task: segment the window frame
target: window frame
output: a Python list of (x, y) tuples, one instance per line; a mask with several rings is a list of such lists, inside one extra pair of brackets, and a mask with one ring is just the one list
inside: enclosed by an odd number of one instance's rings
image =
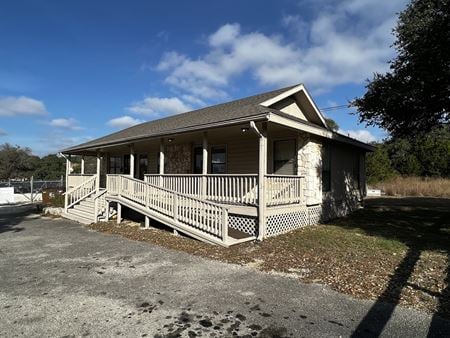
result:
[[(209, 150), (210, 150), (209, 163), (209, 169), (211, 174), (216, 175), (223, 175), (228, 173), (228, 154), (227, 145), (222, 145), (224, 144), (220, 145), (212, 145)], [(223, 148), (225, 153), (224, 160), (226, 162), (218, 163), (213, 163), (213, 159), (214, 149), (218, 149), (216, 148)], [(222, 173), (215, 173), (213, 172), (213, 168), (214, 164), (223, 164), (224, 166), (224, 172)]]
[[(192, 157), (193, 155), (192, 164), (192, 172), (195, 174), (202, 174), (203, 168), (203, 146), (199, 145), (195, 145), (193, 146)], [(199, 151), (199, 155), (201, 156), (201, 165), (198, 171), (197, 169), (196, 164), (196, 159), (197, 151)]]
[(294, 143), (294, 155), (292, 161), (293, 159), (293, 171), (292, 175), (295, 176), (297, 175), (298, 167), (298, 150), (297, 139), (295, 138), (275, 138), (277, 139), (273, 139), (271, 146), (272, 146), (272, 159), (271, 163), (272, 167), (271, 169), (272, 173), (276, 175), (275, 173), (276, 171), (276, 167), (275, 162), (276, 164), (275, 153), (275, 143), (278, 142), (289, 141), (293, 141)]
[[(118, 155), (119, 156), (109, 156), (109, 166), (108, 170), (109, 174), (122, 174), (123, 166), (123, 161), (122, 156)], [(114, 173), (113, 171), (114, 169)]]
[[(149, 170), (149, 158), (148, 154), (139, 154), (138, 157), (138, 161), (139, 175), (139, 179), (143, 179), (145, 176), (145, 174), (148, 174)], [(145, 165), (143, 165), (143, 160), (145, 160)]]

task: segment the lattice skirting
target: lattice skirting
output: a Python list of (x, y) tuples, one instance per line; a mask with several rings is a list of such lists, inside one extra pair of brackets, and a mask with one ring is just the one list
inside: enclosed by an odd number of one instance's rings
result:
[(326, 220), (333, 214), (329, 210), (325, 210), (326, 206), (318, 205), (311, 206), (305, 207), (296, 211), (286, 212), (267, 216), (266, 221), (266, 236), (269, 237), (281, 234), (296, 229), (310, 225), (314, 225)]
[(309, 225), (309, 219), (308, 210), (309, 209), (305, 208), (300, 210), (292, 212), (276, 214), (267, 216), (266, 221), (266, 236), (269, 237), (277, 235), (288, 232), (294, 229)]
[[(328, 220), (332, 218), (344, 216), (356, 208), (357, 206), (350, 203), (344, 203), (343, 201), (335, 202), (327, 201), (320, 205), (316, 205), (300, 208), (294, 211), (279, 210), (279, 214), (275, 212), (266, 216), (266, 230), (265, 237), (271, 237), (310, 225), (314, 225)], [(234, 229), (239, 230), (253, 236), (257, 236), (258, 225), (258, 221), (257, 217), (248, 216), (233, 214), (229, 214), (229, 226)]]
[(318, 224), (319, 222), (323, 220), (323, 209), (321, 205), (317, 205), (315, 206), (309, 206), (308, 208), (309, 220), (309, 224), (312, 225)]
[(241, 215), (229, 214), (228, 223), (229, 227), (246, 233), (253, 236), (256, 236), (257, 228), (257, 219), (256, 217), (246, 216)]

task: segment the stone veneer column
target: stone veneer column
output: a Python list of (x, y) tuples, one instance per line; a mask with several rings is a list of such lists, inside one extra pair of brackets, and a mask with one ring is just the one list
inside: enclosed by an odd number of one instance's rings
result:
[(321, 151), (322, 146), (318, 141), (310, 139), (309, 135), (300, 135), (297, 140), (298, 148), (298, 175), (305, 177), (305, 187), (304, 194), (307, 205), (319, 204), (322, 203), (321, 169), (322, 157)]

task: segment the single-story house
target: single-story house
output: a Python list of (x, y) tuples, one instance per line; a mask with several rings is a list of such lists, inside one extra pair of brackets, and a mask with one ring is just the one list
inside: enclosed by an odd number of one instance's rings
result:
[[(303, 84), (301, 84), (140, 124), (61, 151), (67, 160), (67, 188), (64, 216), (85, 223), (109, 219), (114, 212), (119, 223), (122, 219), (122, 208), (127, 207), (145, 216), (146, 227), (154, 220), (195, 238), (211, 243), (227, 246), (255, 239), (259, 240), (334, 217), (342, 216), (358, 207), (366, 193), (365, 170), (365, 153), (374, 150), (372, 146), (332, 131)], [(87, 156), (96, 156), (96, 174), (85, 175), (83, 158)], [(71, 156), (81, 156), (81, 172), (72, 174)]]

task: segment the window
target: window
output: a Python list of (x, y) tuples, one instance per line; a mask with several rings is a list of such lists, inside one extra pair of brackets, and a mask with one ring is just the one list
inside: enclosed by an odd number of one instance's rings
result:
[(123, 156), (123, 172), (121, 173), (128, 174), (130, 173), (130, 155), (128, 154)]
[(223, 146), (215, 146), (211, 148), (211, 173), (214, 174), (225, 174), (226, 172), (226, 148)]
[(330, 145), (325, 143), (322, 147), (322, 190), (323, 192), (327, 192), (331, 191), (331, 152)]
[(204, 148), (196, 146), (198, 147), (194, 147), (194, 170), (194, 174), (200, 174), (202, 173), (203, 157), (203, 149)]
[(144, 175), (148, 173), (148, 159), (147, 155), (139, 155), (139, 179), (143, 180), (144, 179)]
[(112, 174), (121, 174), (122, 172), (122, 161), (121, 157), (117, 157), (111, 156), (109, 160), (109, 173)]
[(286, 175), (295, 175), (295, 170), (296, 166), (294, 162), (296, 158), (296, 143), (293, 139), (291, 140), (282, 140), (274, 141), (273, 152), (274, 152), (273, 159), (273, 170), (275, 174)]

